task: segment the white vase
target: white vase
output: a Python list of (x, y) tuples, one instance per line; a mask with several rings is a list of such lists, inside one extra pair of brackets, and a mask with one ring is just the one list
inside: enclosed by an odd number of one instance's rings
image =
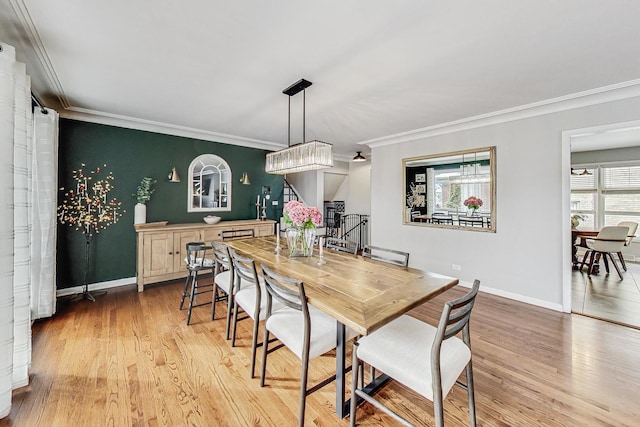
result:
[(146, 205), (142, 203), (138, 203), (135, 205), (134, 212), (134, 224), (139, 224), (146, 223)]

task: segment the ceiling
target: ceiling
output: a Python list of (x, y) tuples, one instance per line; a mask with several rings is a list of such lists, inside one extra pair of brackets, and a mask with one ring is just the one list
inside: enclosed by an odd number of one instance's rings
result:
[[(275, 148), (287, 146), (287, 97), (281, 91), (302, 77), (314, 83), (306, 92), (306, 140), (317, 139), (334, 144), (334, 153), (348, 159), (358, 150), (369, 151), (359, 143), (603, 87), (640, 78), (640, 38), (637, 33), (640, 2), (632, 0), (468, 0), (464, 1), (366, 0), (280, 1), (162, 0), (149, 1), (13, 0), (0, 2), (0, 40), (15, 45), (33, 80), (32, 88), (48, 107), (56, 108), (62, 116), (163, 128), (167, 133), (189, 131), (212, 140)], [(291, 144), (302, 142), (302, 93), (291, 97)]]

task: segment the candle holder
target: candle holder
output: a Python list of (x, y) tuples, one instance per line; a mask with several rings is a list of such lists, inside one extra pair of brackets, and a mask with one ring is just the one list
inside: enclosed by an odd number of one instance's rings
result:
[(276, 255), (279, 255), (281, 250), (280, 241), (280, 225), (278, 224), (276, 224), (276, 246), (274, 251)]
[(256, 208), (256, 220), (260, 220), (260, 208), (261, 206), (259, 202), (258, 202), (255, 204)]
[(267, 219), (266, 216), (266, 207), (264, 204), (262, 207), (262, 211), (261, 220), (265, 220)]
[(326, 264), (326, 262), (323, 257), (324, 237), (320, 237), (319, 240), (319, 258), (317, 262), (317, 265), (322, 265)]

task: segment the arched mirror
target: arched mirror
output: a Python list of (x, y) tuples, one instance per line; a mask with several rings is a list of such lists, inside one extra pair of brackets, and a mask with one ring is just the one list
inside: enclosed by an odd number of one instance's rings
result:
[(433, 227), (495, 232), (496, 228), (495, 208), (496, 204), (495, 179), (495, 146), (477, 149), (423, 156), (403, 159), (404, 213), (403, 224)]
[(225, 160), (216, 155), (210, 154), (204, 154), (194, 159), (189, 168), (189, 185), (188, 212), (223, 211), (231, 211), (231, 170)]

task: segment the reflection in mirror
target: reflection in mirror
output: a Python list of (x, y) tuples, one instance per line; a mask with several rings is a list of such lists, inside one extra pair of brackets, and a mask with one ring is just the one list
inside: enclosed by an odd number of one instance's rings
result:
[(403, 159), (404, 189), (405, 193), (403, 222), (406, 224), (447, 228), (469, 229), (476, 231), (495, 231), (495, 147), (476, 149)]
[(200, 156), (193, 160), (189, 168), (189, 185), (188, 212), (211, 211), (231, 211), (231, 171), (227, 163), (221, 157), (211, 154), (206, 154)]

